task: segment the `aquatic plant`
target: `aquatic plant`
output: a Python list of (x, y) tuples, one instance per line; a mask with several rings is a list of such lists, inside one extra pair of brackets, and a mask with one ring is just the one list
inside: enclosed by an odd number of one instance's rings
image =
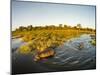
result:
[[(32, 25), (27, 27), (22, 27), (22, 26), (17, 29), (16, 30), (12, 32), (13, 36), (13, 37), (20, 36), (23, 40), (23, 41), (28, 43), (29, 44), (20, 47), (19, 49), (20, 53), (24, 53), (25, 54), (29, 53), (34, 50), (38, 52), (42, 52), (46, 50), (47, 48), (51, 48), (53, 49), (61, 45), (69, 39), (72, 38), (79, 36), (83, 34), (95, 34), (95, 30), (93, 29), (87, 28), (89, 29), (85, 28), (83, 28), (82, 29), (81, 24), (79, 24), (75, 27), (68, 26), (64, 25), (63, 27), (61, 23), (59, 26), (54, 26), (54, 25), (42, 27), (32, 27)], [(95, 41), (91, 41), (93, 42), (91, 43), (95, 45)], [(80, 44), (79, 48), (80, 46), (80, 48), (84, 46)]]
[(28, 45), (24, 45), (20, 46), (18, 50), (19, 50), (19, 53), (23, 54), (27, 54), (31, 52), (32, 48)]
[(94, 39), (90, 41), (91, 44), (95, 46), (96, 46), (96, 40)]

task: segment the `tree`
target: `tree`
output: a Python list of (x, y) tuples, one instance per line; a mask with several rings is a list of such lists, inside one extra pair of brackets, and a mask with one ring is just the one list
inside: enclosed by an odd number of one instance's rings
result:
[(61, 24), (59, 24), (59, 28), (62, 28), (63, 25)]
[(64, 28), (67, 28), (67, 25), (64, 25)]
[(32, 28), (32, 25), (30, 25), (26, 28), (29, 30), (32, 30), (33, 26)]
[(81, 24), (77, 24), (76, 28), (77, 27), (78, 28), (82, 28)]
[(23, 31), (24, 27), (22, 26), (20, 26), (19, 29), (19, 31)]

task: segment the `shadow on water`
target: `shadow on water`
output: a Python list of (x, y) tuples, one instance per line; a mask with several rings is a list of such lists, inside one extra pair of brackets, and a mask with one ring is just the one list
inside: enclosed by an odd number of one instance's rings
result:
[[(13, 52), (12, 57), (12, 73), (14, 74), (29, 73), (35, 73), (50, 72), (63, 71), (78, 70), (94, 69), (96, 68), (96, 50), (95, 46), (91, 45), (89, 41), (91, 41), (92, 40), (90, 36), (90, 35), (85, 34), (85, 35), (80, 36), (79, 38), (75, 38), (71, 39), (66, 42), (61, 46), (57, 48), (55, 48), (56, 55), (53, 57), (45, 60), (45, 61), (43, 60), (39, 62), (34, 62), (33, 60), (33, 56), (31, 54), (27, 55), (24, 55), (20, 54), (16, 51)], [(82, 48), (78, 48), (80, 47), (80, 44), (81, 42), (84, 46)], [(20, 45), (24, 44), (21, 41)], [(19, 41), (17, 44), (19, 45)], [(11, 44), (14, 45), (16, 44)]]

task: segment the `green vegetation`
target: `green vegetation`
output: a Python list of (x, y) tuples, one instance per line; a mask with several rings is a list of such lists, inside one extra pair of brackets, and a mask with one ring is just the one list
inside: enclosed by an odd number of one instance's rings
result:
[(23, 46), (19, 47), (19, 52), (23, 54), (27, 54), (31, 52), (32, 48), (28, 45), (21, 45)]
[(81, 36), (79, 35), (86, 34), (95, 34), (95, 30), (90, 28), (82, 28), (81, 24), (77, 24), (77, 26), (71, 27), (71, 26), (59, 24), (59, 26), (55, 26), (53, 25), (42, 27), (40, 26), (36, 27), (32, 27), (32, 25), (28, 26), (29, 27), (24, 27), (22, 26), (17, 29), (14, 31), (12, 31), (12, 37), (15, 38), (19, 38), (19, 37), (23, 39), (23, 41), (28, 42), (28, 44), (20, 47), (19, 49), (20, 53), (24, 53), (26, 54), (31, 52), (29, 51), (36, 50), (38, 52), (44, 52), (42, 51), (49, 49), (47, 48), (52, 48), (52, 49), (61, 45), (66, 41), (71, 38)]
[(95, 46), (96, 46), (96, 40), (94, 39), (90, 41), (91, 44)]
[(91, 34), (90, 36), (92, 40), (89, 42), (93, 45), (96, 46), (96, 34)]

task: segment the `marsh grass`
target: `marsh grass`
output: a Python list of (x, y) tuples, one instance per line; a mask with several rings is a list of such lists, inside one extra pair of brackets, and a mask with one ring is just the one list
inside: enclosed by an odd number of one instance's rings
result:
[[(31, 52), (35, 50), (38, 52), (42, 52), (47, 49), (50, 48), (55, 48), (61, 45), (69, 39), (77, 37), (83, 34), (95, 34), (95, 30), (94, 29), (84, 28), (70, 27), (66, 26), (64, 27), (50, 26), (46, 27), (48, 26), (44, 27), (34, 27), (30, 26), (31, 27), (30, 29), (28, 28), (29, 26), (28, 27), (21, 27), (23, 26), (19, 27), (19, 29), (17, 29), (14, 31), (12, 31), (13, 38), (14, 37), (16, 37), (17, 36), (23, 39), (24, 42), (27, 42), (27, 45), (22, 46), (19, 48), (20, 52), (21, 53), (22, 53), (26, 54)], [(95, 44), (93, 40), (92, 42), (94, 44)]]

